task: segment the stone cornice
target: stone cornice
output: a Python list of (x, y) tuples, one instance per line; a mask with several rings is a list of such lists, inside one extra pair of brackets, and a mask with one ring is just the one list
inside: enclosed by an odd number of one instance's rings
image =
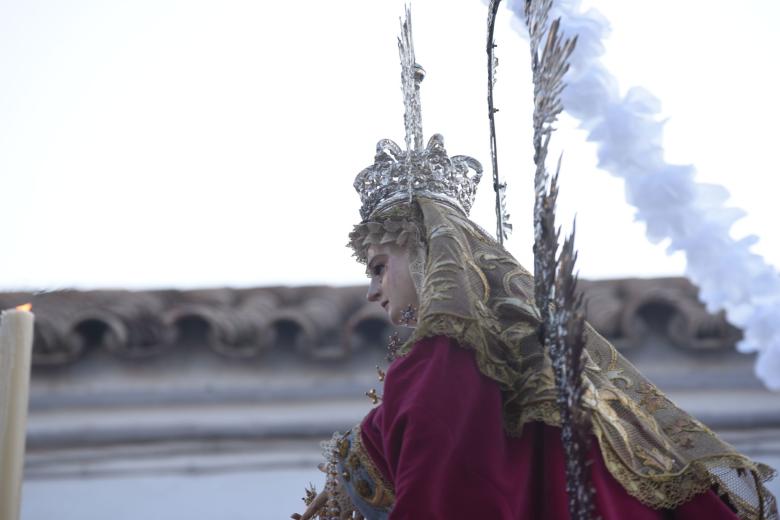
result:
[[(365, 287), (308, 286), (237, 289), (130, 291), (123, 290), (63, 291), (38, 294), (28, 293), (0, 293), (0, 309), (32, 301), (36, 318), (33, 364), (37, 367), (73, 364), (102, 351), (123, 359), (145, 360), (163, 355), (178, 346), (210, 350), (230, 359), (256, 359), (275, 351), (285, 351), (307, 359), (344, 360), (356, 351), (377, 345), (382, 349), (392, 329), (382, 309), (364, 301)], [(592, 281), (581, 281), (580, 285), (585, 295), (589, 321), (620, 348), (628, 350), (638, 347), (649, 333), (664, 336), (670, 344), (687, 351), (716, 351), (733, 348), (742, 333), (727, 322), (723, 314), (710, 314), (698, 300), (696, 287), (684, 278), (657, 278)]]

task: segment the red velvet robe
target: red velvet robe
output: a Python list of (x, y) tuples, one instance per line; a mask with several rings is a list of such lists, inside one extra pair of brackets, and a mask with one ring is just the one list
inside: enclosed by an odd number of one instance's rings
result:
[[(407, 356), (394, 362), (387, 372), (382, 404), (371, 411), (360, 425), (363, 446), (379, 471), (394, 487), (396, 502), (389, 516), (390, 520), (433, 518), (506, 519), (568, 519), (564, 456), (559, 429), (539, 423), (527, 423), (520, 438), (508, 437), (503, 430), (501, 393), (497, 384), (479, 372), (472, 352), (459, 347), (455, 341), (445, 337), (434, 337), (419, 342)], [(629, 495), (607, 470), (594, 437), (591, 450), (592, 473), (597, 513), (604, 520), (644, 520), (668, 518), (737, 519), (730, 508), (712, 491), (701, 494), (674, 510), (653, 510)]]

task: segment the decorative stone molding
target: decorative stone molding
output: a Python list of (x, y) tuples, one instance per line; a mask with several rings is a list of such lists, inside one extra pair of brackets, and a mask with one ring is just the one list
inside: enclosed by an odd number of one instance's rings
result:
[[(248, 359), (260, 358), (272, 351), (282, 351), (314, 360), (339, 360), (370, 347), (384, 348), (392, 328), (384, 312), (376, 304), (365, 304), (365, 287), (341, 287), (314, 286), (293, 288), (217, 289), (182, 291), (62, 291), (47, 293), (0, 293), (0, 307), (5, 308), (32, 301), (36, 317), (34, 366), (68, 365), (101, 350), (123, 358), (144, 359), (162, 355), (178, 347), (209, 349), (227, 358)], [(723, 314), (711, 315), (698, 300), (696, 287), (684, 278), (581, 281), (587, 305), (588, 321), (621, 349), (635, 349), (651, 333), (664, 336), (676, 347), (690, 351), (731, 349), (741, 336), (740, 331), (727, 322)]]

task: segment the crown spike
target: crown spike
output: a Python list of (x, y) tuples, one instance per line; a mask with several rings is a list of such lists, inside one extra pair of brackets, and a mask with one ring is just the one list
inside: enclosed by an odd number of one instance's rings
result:
[(401, 21), (401, 34), (398, 39), (398, 45), (402, 71), (401, 75), (403, 96), (405, 110), (404, 117), (406, 149), (419, 151), (423, 150), (423, 139), (420, 94), (420, 83), (424, 77), (425, 71), (420, 65), (416, 63), (412, 35), (411, 8), (407, 5), (405, 9), (405, 19)]

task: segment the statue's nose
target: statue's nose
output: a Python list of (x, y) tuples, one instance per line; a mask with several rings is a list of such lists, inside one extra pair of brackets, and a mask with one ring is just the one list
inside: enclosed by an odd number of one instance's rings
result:
[(379, 301), (381, 294), (381, 285), (377, 279), (373, 278), (369, 284), (368, 291), (366, 295), (366, 299), (370, 302), (374, 302)]

